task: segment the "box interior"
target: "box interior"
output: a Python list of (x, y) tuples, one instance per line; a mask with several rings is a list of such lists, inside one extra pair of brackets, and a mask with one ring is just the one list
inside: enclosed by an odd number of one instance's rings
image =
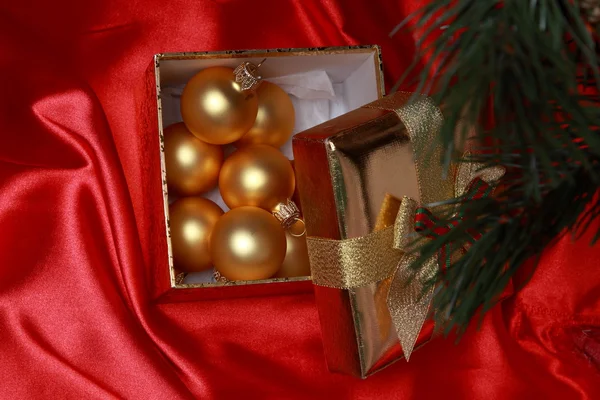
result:
[[(292, 135), (336, 117), (377, 99), (383, 95), (381, 86), (378, 53), (375, 48), (364, 48), (357, 52), (352, 50), (333, 52), (305, 51), (278, 53), (252, 52), (219, 55), (203, 53), (174, 56), (164, 55), (158, 59), (156, 70), (160, 89), (159, 104), (159, 128), (161, 136), (163, 128), (182, 120), (180, 112), (180, 96), (186, 82), (196, 73), (205, 68), (216, 66), (226, 66), (234, 68), (245, 60), (258, 64), (265, 58), (267, 59), (260, 68), (260, 73), (266, 81), (273, 80), (289, 94), (295, 109), (296, 121)], [(215, 284), (212, 275), (212, 271), (186, 274), (182, 287), (201, 287)], [(219, 193), (218, 187), (203, 196), (217, 203), (224, 211), (228, 210)], [(280, 149), (287, 158), (293, 159), (291, 139)], [(177, 287), (174, 270), (170, 256), (172, 286)], [(228, 144), (224, 148), (226, 157), (236, 149)], [(236, 282), (236, 284), (250, 284), (267, 282), (261, 281)], [(294, 278), (272, 279), (267, 281), (286, 281)], [(168, 196), (169, 203), (175, 200), (174, 196)], [(168, 206), (164, 211), (168, 216)]]

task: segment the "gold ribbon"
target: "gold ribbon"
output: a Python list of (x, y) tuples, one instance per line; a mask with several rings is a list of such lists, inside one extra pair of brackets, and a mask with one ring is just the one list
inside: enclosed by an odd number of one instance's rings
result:
[[(418, 202), (406, 196), (400, 202), (394, 224), (375, 231), (365, 236), (342, 240), (335, 240), (313, 237), (307, 239), (313, 281), (315, 285), (343, 289), (351, 289), (390, 279), (391, 283), (386, 302), (406, 359), (409, 359), (428, 314), (433, 293), (433, 287), (423, 294), (424, 282), (436, 275), (438, 268), (437, 256), (430, 258), (416, 274), (410, 267), (416, 257), (407, 248), (415, 234), (414, 223)], [(407, 101), (411, 94), (401, 93), (365, 106), (394, 111), (403, 122), (411, 139), (417, 172), (421, 201), (425, 204), (449, 198), (452, 194), (463, 193), (475, 175), (476, 167), (469, 164), (461, 164), (469, 167), (459, 167), (455, 181), (442, 181), (442, 170), (438, 162), (425, 166), (419, 156), (423, 144), (433, 142), (443, 120), (440, 111), (427, 96), (422, 96), (412, 103)], [(380, 215), (391, 212), (389, 195), (385, 200)], [(430, 158), (434, 160), (439, 157), (441, 149), (437, 145)], [(480, 177), (485, 180), (496, 178), (498, 173), (489, 173)]]
[(362, 237), (344, 240), (333, 240), (314, 237), (308, 237), (308, 247), (313, 280), (316, 285), (344, 289), (356, 288), (393, 277), (386, 302), (406, 359), (408, 360), (427, 316), (432, 290), (422, 296), (423, 282), (437, 272), (437, 258), (429, 259), (422, 269), (414, 277), (410, 267), (415, 255), (407, 253), (405, 248), (410, 242), (410, 236), (414, 231), (414, 216), (418, 205), (416, 201), (408, 197), (403, 197), (394, 225), (385, 228)]

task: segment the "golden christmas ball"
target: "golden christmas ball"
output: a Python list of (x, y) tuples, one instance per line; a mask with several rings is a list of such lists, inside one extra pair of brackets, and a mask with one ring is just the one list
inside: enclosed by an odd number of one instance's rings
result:
[(258, 111), (256, 119), (253, 125), (250, 129), (241, 139), (233, 144), (238, 147), (259, 144), (264, 144), (279, 148), (291, 137), (295, 122), (295, 111), (291, 100), (288, 94), (278, 86), (269, 82), (263, 82), (257, 90), (258, 102)]
[(210, 243), (210, 251), (215, 269), (224, 277), (229, 280), (257, 280), (270, 278), (275, 274), (283, 261), (286, 253), (286, 239), (284, 231), (280, 224), (274, 216), (268, 212), (256, 207), (239, 207), (229, 211), (219, 219), (212, 232)]
[(280, 268), (274, 277), (278, 278), (291, 277), (297, 277), (310, 276), (311, 274), (307, 243), (306, 235), (299, 236), (294, 232), (298, 230), (303, 231), (303, 222), (296, 222), (290, 229), (285, 231), (286, 239), (286, 254), (283, 262)]
[(209, 247), (209, 240), (214, 227), (223, 214), (223, 210), (216, 204), (210, 200), (199, 197), (186, 197), (175, 201), (169, 208), (169, 224), (174, 265), (179, 269), (186, 272), (197, 272), (212, 268), (212, 263)]
[(182, 93), (181, 100), (181, 112), (183, 120), (190, 131), (198, 138), (208, 143), (221, 145), (235, 142), (248, 132), (254, 123), (258, 110), (258, 100), (255, 90), (242, 90), (240, 84), (235, 81), (234, 69), (226, 67), (210, 67), (199, 72), (188, 81)]
[(239, 149), (226, 159), (221, 169), (219, 177), (219, 188), (224, 201), (230, 209), (243, 206), (253, 206), (262, 208), (270, 212), (278, 204), (292, 197), (295, 187), (295, 176), (290, 161), (279, 150), (267, 145), (253, 145)]
[(194, 136), (183, 123), (177, 123), (167, 127), (164, 131), (164, 150), (167, 184), (170, 191), (182, 196), (192, 196), (206, 192), (216, 187), (221, 166), (223, 162), (223, 151), (221, 147), (204, 142)]

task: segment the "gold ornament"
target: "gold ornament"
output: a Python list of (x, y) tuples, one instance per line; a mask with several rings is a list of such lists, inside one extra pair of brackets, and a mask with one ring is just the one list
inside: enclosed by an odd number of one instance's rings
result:
[(223, 160), (223, 151), (221, 147), (204, 142), (194, 136), (182, 122), (168, 126), (164, 131), (164, 149), (167, 183), (169, 190), (183, 196), (197, 195), (209, 191), (217, 185), (219, 173)]
[(305, 229), (302, 221), (297, 221), (290, 229), (285, 231), (286, 239), (286, 253), (284, 261), (275, 276), (277, 278), (310, 276), (311, 272), (310, 267), (306, 236), (302, 235), (294, 234), (294, 231), (301, 231)]
[(237, 82), (233, 69), (226, 67), (210, 67), (199, 72), (189, 80), (183, 91), (181, 98), (181, 114), (186, 125), (195, 136), (208, 143), (221, 145), (231, 143), (241, 138), (253, 126), (258, 110), (258, 100), (253, 86), (249, 86), (248, 90), (243, 90), (241, 84)]
[(278, 86), (272, 83), (267, 82), (263, 82), (257, 91), (258, 99), (258, 112), (254, 124), (250, 129), (241, 139), (233, 144), (238, 147), (259, 144), (265, 144), (278, 148), (288, 141), (291, 136), (295, 122), (295, 111), (289, 95)]
[(284, 202), (293, 195), (295, 187), (295, 177), (290, 161), (279, 151), (271, 146), (263, 145), (254, 145), (241, 148), (233, 153), (223, 164), (219, 178), (219, 188), (223, 199), (229, 208), (244, 206), (253, 206), (262, 208), (268, 211), (272, 211), (278, 203)]
[(221, 208), (212, 201), (199, 197), (180, 198), (169, 207), (169, 224), (173, 257), (175, 266), (185, 272), (196, 272), (209, 269), (212, 265), (209, 248), (209, 240), (214, 227), (217, 222), (223, 214)]
[(214, 266), (221, 276), (228, 280), (257, 280), (270, 278), (276, 273), (285, 258), (286, 250), (286, 239), (284, 231), (277, 220), (269, 213), (257, 207), (240, 207), (231, 210), (221, 217), (213, 229), (210, 242), (210, 251)]

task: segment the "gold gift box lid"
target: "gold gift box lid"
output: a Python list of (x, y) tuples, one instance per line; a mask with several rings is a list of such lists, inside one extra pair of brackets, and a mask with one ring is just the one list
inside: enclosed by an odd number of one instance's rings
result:
[[(382, 219), (395, 216), (380, 215), (385, 199), (409, 197), (417, 201), (437, 201), (452, 197), (453, 186), (450, 180), (442, 181), (441, 167), (416, 162), (414, 135), (419, 134), (420, 142), (431, 144), (442, 120), (441, 111), (425, 95), (410, 103), (411, 93), (396, 93), (298, 134), (293, 139), (297, 183), (308, 236), (339, 240), (363, 237), (374, 232)], [(319, 312), (326, 356), (330, 370), (365, 377), (390, 364), (404, 356), (386, 301), (390, 287), (390, 279), (385, 279), (364, 286), (351, 288), (337, 288), (315, 285), (315, 294)], [(431, 335), (433, 326), (427, 324), (417, 338), (415, 348), (427, 341)], [(431, 185), (419, 184), (428, 181), (436, 183)], [(440, 155), (433, 152), (431, 160)], [(315, 277), (315, 265), (311, 265)]]

